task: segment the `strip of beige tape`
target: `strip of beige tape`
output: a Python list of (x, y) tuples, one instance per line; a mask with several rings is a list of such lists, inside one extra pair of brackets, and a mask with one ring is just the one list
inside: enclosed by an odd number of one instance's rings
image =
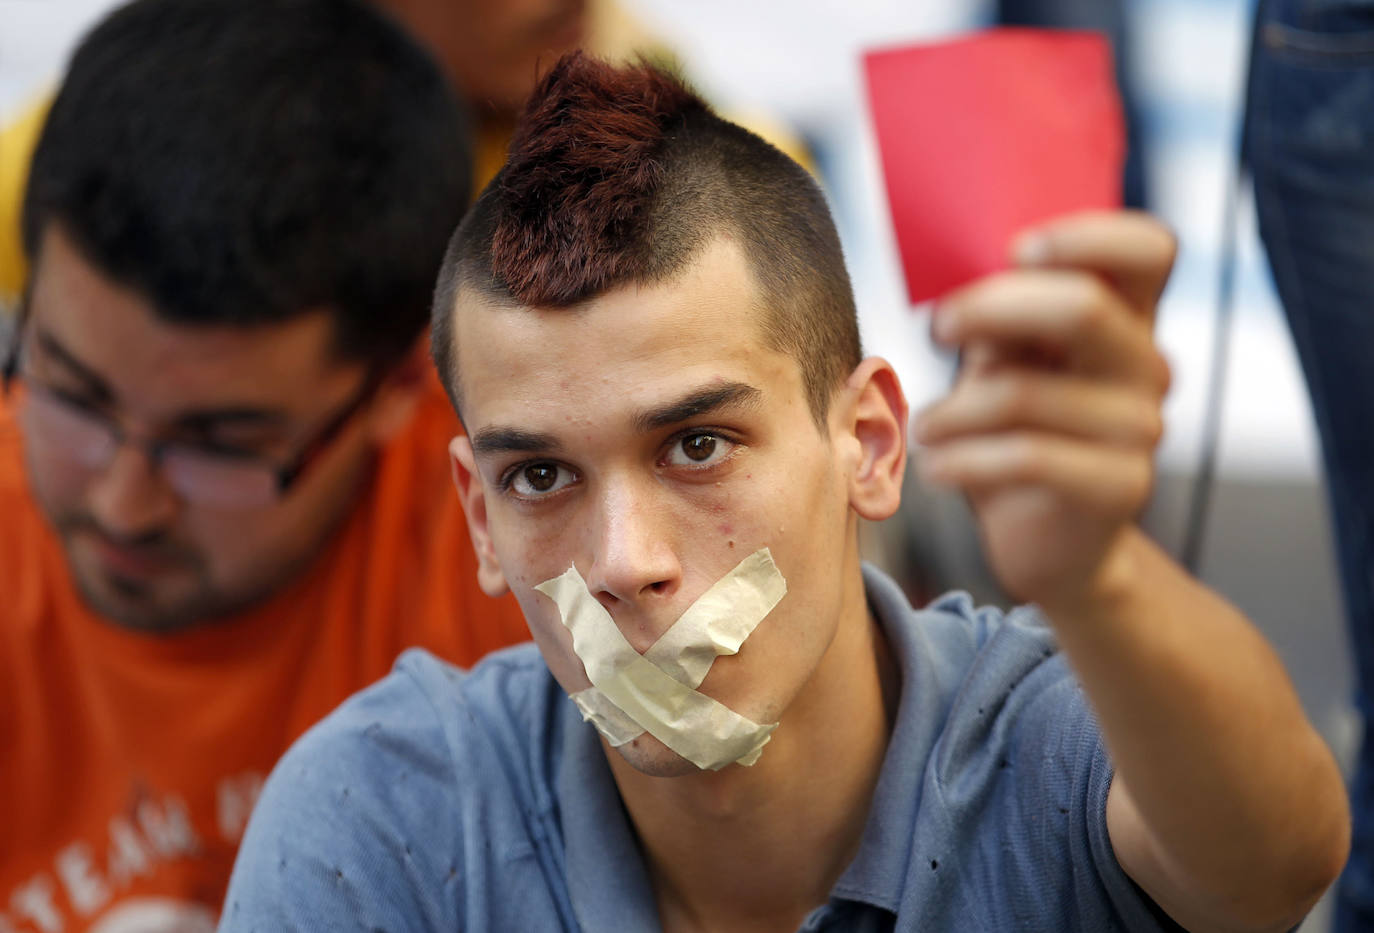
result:
[(717, 770), (735, 762), (748, 766), (756, 762), (776, 725), (755, 723), (696, 690), (719, 655), (733, 654), (786, 593), (785, 582), (766, 547), (749, 555), (698, 599), (642, 657), (627, 641), (605, 608), (592, 595), (575, 567), (535, 587), (555, 601), (593, 686), (571, 695), (585, 719), (591, 722), (613, 746), (622, 745), (646, 731), (701, 769)]
[(676, 680), (693, 688), (699, 687), (717, 656), (735, 654), (744, 641), (785, 595), (786, 583), (766, 547), (748, 556), (696, 600), (643, 656)]

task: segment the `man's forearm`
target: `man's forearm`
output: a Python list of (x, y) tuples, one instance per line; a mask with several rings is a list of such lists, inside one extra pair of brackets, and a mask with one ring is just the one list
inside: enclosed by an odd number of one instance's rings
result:
[(1116, 815), (1108, 812), (1113, 844), (1121, 864), (1179, 920), (1217, 929), (1261, 929), (1300, 916), (1338, 873), (1348, 845), (1348, 808), (1340, 773), (1328, 749), (1307, 720), (1284, 669), (1269, 644), (1240, 612), (1189, 576), (1137, 529), (1128, 529), (1116, 543), (1092, 592), (1045, 609), (1098, 715), (1118, 776)]

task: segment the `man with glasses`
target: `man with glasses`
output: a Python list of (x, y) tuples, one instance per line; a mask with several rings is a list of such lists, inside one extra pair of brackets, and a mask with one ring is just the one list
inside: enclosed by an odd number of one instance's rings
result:
[(466, 124), (437, 68), (401, 31), (360, 0), (139, 0), (102, 21), (77, 50), (34, 155), (24, 206), (24, 243), (31, 272), (17, 324), (0, 347), (0, 724), (0, 931), (211, 929), (237, 844), (262, 779), (289, 742), (350, 692), (385, 674), (399, 650), (418, 643), (463, 664), (527, 634), (515, 603), (485, 599), (472, 583), (476, 565), (442, 452), (456, 425), (422, 350), (429, 295), (447, 236), (467, 203), (471, 169)]

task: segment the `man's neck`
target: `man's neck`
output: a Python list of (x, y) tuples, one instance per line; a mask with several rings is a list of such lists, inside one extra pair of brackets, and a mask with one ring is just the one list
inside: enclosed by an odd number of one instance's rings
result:
[(858, 850), (889, 737), (900, 677), (882, 633), (869, 612), (857, 573), (856, 597), (819, 666), (789, 708), (759, 761), (750, 768), (735, 766), (680, 778), (648, 778), (609, 751), (611, 768), (643, 850), (664, 931), (796, 930), (808, 912), (821, 904)]

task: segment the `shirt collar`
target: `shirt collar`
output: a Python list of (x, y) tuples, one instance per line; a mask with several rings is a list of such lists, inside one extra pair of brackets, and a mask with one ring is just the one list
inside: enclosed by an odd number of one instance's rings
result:
[(914, 861), (920, 858), (914, 833), (925, 787), (926, 767), (954, 694), (953, 683), (932, 660), (940, 656), (923, 625), (914, 624), (916, 615), (898, 585), (871, 566), (863, 566), (865, 589), (871, 610), (886, 640), (901, 677), (900, 697), (891, 734), (858, 853), (832, 889), (832, 898), (858, 901), (897, 913)]
[(565, 700), (562, 757), (557, 778), (566, 861), (565, 869), (570, 900), (580, 926), (587, 930), (646, 930), (658, 928), (659, 919), (640, 848), (633, 833), (596, 731), (581, 721), (573, 702)]

